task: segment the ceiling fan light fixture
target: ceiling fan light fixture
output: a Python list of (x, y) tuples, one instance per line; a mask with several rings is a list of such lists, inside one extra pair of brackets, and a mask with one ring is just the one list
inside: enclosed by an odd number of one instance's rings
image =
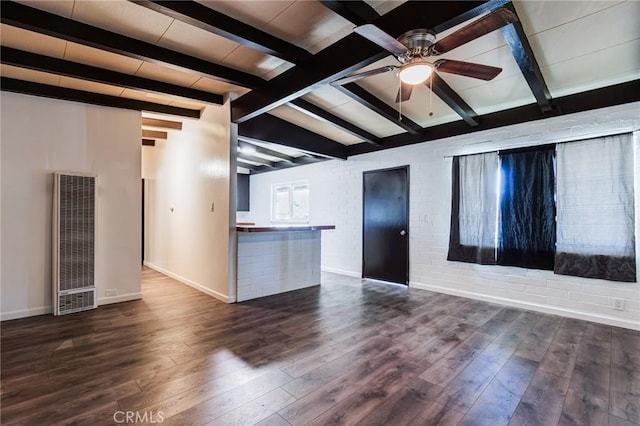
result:
[(417, 58), (402, 66), (399, 75), (401, 81), (407, 84), (416, 85), (422, 83), (427, 80), (433, 71), (433, 66), (423, 60)]

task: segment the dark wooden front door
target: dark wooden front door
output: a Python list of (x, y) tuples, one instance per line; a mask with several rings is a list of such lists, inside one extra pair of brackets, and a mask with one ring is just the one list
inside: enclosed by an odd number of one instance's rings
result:
[(405, 284), (409, 282), (409, 187), (408, 166), (397, 168), (363, 172), (363, 277)]

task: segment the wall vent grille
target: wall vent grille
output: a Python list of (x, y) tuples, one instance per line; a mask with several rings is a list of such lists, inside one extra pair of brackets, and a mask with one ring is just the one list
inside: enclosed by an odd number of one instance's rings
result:
[(95, 230), (96, 196), (96, 177), (90, 175), (59, 173), (55, 173), (54, 177), (53, 250), (53, 278), (54, 314), (59, 315), (89, 309), (96, 308), (95, 285)]
[(71, 313), (95, 308), (95, 293), (92, 289), (88, 291), (84, 291), (77, 293), (72, 293), (60, 294), (58, 298), (58, 309), (61, 314)]

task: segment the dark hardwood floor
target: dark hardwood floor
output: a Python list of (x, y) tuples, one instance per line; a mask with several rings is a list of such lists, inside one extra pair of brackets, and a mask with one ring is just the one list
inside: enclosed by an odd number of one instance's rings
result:
[(143, 272), (143, 300), (101, 307), (97, 310), (59, 317), (43, 316), (1, 323), (1, 423), (27, 425), (140, 423), (178, 425), (196, 424), (323, 425), (332, 424), (393, 425), (640, 425), (640, 332), (500, 306), (451, 296), (323, 273), (323, 286), (239, 304), (227, 305), (146, 268)]

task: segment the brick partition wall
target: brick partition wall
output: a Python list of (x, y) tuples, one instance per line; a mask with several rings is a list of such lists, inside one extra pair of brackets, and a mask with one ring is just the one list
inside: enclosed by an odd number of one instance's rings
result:
[(275, 232), (238, 232), (237, 277), (237, 301), (243, 301), (313, 286), (320, 284), (321, 279), (320, 275), (321, 231), (279, 231)]

